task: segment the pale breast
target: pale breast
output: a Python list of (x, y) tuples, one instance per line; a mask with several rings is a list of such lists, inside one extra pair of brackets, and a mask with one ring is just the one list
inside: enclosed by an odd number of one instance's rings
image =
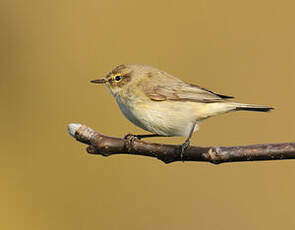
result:
[(127, 101), (123, 100), (119, 97), (115, 97), (116, 99), (116, 101), (121, 111), (127, 119), (137, 126), (148, 131), (142, 123), (141, 120), (141, 118), (134, 108), (134, 105)]
[[(130, 121), (141, 128), (150, 132), (165, 136), (188, 136), (196, 117), (194, 112), (190, 104), (183, 102), (175, 102), (165, 101), (161, 102), (145, 101), (139, 101), (135, 100), (131, 105), (130, 100), (125, 101), (120, 98), (115, 98), (122, 112), (126, 117)], [(197, 127), (194, 129), (197, 130)]]

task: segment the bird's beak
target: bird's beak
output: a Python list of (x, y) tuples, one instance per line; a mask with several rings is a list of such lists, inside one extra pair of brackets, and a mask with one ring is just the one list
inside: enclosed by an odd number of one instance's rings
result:
[(98, 84), (103, 84), (107, 82), (105, 78), (101, 78), (101, 79), (92, 80), (89, 82), (93, 83)]

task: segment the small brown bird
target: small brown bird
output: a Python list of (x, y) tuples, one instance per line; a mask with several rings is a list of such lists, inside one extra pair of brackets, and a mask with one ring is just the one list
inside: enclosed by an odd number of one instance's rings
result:
[(105, 77), (101, 79), (90, 81), (94, 83), (104, 84), (114, 97), (122, 112), (131, 122), (143, 129), (154, 134), (151, 135), (137, 135), (138, 138), (157, 136), (187, 136), (186, 140), (180, 147), (181, 160), (185, 151), (189, 145), (191, 137), (194, 131), (198, 130), (198, 123), (210, 117), (232, 111), (241, 111), (239, 110), (265, 112), (270, 111), (273, 107), (238, 103), (227, 100), (234, 97), (222, 95), (196, 85), (187, 83), (163, 71), (151, 66), (136, 64), (124, 64), (118, 66), (114, 69)]

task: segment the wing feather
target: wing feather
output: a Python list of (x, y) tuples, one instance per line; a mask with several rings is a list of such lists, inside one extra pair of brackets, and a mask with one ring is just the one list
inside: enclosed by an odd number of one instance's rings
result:
[(210, 90), (197, 86), (198, 85), (189, 84), (164, 72), (161, 72), (157, 75), (153, 75), (153, 77), (148, 80), (150, 81), (145, 83), (143, 88), (146, 95), (148, 97), (152, 100), (157, 101), (173, 100), (176, 101), (188, 101), (209, 103), (216, 102), (220, 102), (233, 97), (224, 95), (218, 94)]

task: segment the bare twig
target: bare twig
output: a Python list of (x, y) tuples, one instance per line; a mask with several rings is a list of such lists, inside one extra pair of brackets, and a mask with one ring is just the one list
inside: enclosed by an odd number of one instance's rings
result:
[(179, 149), (179, 145), (170, 145), (146, 142), (137, 139), (131, 140), (120, 138), (105, 136), (84, 125), (73, 123), (68, 125), (68, 132), (77, 140), (88, 145), (87, 152), (93, 154), (99, 154), (105, 156), (116, 154), (128, 154), (148, 156), (157, 158), (166, 163), (169, 163), (177, 161), (204, 161), (218, 164), (227, 162), (250, 161), (272, 160), (291, 159), (295, 159), (295, 143), (263, 144), (243, 146), (234, 146), (226, 147), (222, 146), (210, 147), (200, 147), (192, 146), (187, 149), (183, 156), (183, 159), (180, 158)]

